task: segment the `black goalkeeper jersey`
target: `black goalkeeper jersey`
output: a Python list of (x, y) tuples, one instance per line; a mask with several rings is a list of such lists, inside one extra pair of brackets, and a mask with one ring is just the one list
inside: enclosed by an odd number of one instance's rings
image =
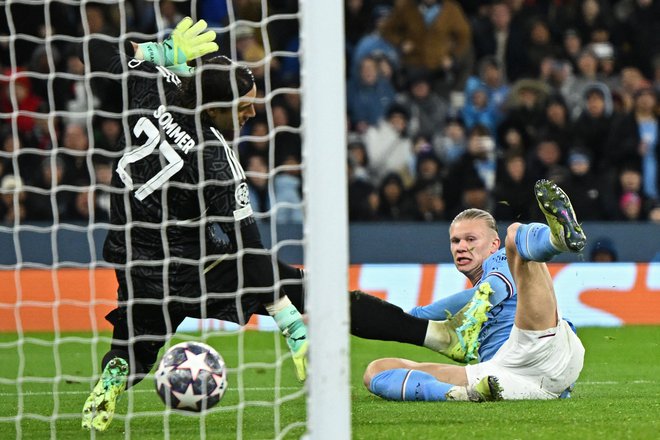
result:
[(124, 78), (116, 77), (124, 86), (124, 99), (125, 131), (121, 146), (125, 153), (116, 163), (112, 181), (113, 191), (111, 202), (111, 228), (104, 244), (104, 258), (113, 264), (136, 260), (158, 261), (168, 257), (198, 260), (202, 255), (201, 243), (206, 243), (210, 221), (217, 221), (231, 238), (238, 227), (251, 230), (250, 247), (261, 247), (249, 202), (244, 173), (232, 150), (223, 137), (211, 124), (204, 113), (185, 108), (180, 89), (181, 79), (165, 68), (120, 54), (115, 45), (98, 40), (91, 40), (89, 46), (89, 61), (92, 72), (127, 73)]

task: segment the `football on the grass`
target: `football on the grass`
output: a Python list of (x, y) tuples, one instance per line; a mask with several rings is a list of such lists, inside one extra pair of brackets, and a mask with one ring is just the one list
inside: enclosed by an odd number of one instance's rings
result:
[(185, 342), (173, 346), (165, 353), (159, 365), (155, 375), (155, 383), (157, 392), (166, 405), (175, 409), (199, 412), (214, 406), (221, 400), (227, 387), (226, 367), (222, 356), (213, 348), (207, 344), (196, 342)]

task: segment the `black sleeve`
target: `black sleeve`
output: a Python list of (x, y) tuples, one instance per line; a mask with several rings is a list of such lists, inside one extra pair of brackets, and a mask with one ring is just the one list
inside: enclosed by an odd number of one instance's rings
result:
[[(239, 233), (240, 235), (242, 247), (239, 247), (245, 251), (242, 260), (242, 265), (244, 277), (244, 286), (249, 288), (252, 287), (273, 288), (275, 280), (274, 277), (274, 263), (270, 252), (264, 253), (259, 231), (255, 221), (244, 221), (240, 223), (241, 225), (240, 230), (234, 234), (230, 234), (230, 240), (236, 240)], [(284, 289), (279, 289), (273, 292), (273, 296), (260, 294), (259, 297), (263, 299), (263, 303), (269, 303), (285, 294)], [(250, 252), (255, 249), (258, 252)]]
[[(105, 72), (120, 73), (124, 71), (121, 64), (121, 55), (118, 49), (118, 44), (95, 38), (89, 40), (87, 48), (89, 65), (90, 70), (94, 72)], [(129, 41), (125, 41), (124, 46), (124, 52), (128, 58), (134, 55), (133, 44)], [(78, 49), (78, 55), (81, 61), (85, 63), (85, 58), (84, 53), (85, 47), (84, 43), (80, 43)]]

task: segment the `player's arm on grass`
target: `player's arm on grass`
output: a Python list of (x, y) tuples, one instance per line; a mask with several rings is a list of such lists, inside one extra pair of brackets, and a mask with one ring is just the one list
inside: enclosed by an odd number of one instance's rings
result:
[(447, 313), (448, 312), (452, 315), (456, 314), (459, 310), (465, 306), (472, 298), (477, 289), (478, 288), (474, 287), (451, 295), (424, 306), (418, 306), (410, 310), (408, 313), (419, 318), (431, 320), (445, 320), (448, 318)]
[[(412, 309), (407, 313), (419, 318), (431, 320), (444, 320), (448, 318), (447, 311), (451, 316), (455, 314), (471, 300), (477, 288), (473, 287), (456, 293), (425, 306), (419, 306)], [(494, 307), (513, 295), (513, 290), (511, 285), (504, 276), (496, 272), (493, 272), (484, 278), (483, 282), (488, 282), (494, 292), (490, 296), (490, 301), (493, 307)]]

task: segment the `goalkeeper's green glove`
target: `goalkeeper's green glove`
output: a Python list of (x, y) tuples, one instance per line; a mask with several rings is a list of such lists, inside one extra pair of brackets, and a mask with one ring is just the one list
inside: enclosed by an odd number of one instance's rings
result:
[(289, 305), (273, 316), (278, 326), (282, 331), (291, 352), (296, 372), (297, 378), (301, 381), (306, 380), (308, 342), (307, 337), (307, 328), (300, 313), (293, 305)]
[(307, 353), (309, 344), (306, 335), (306, 327), (303, 323), (301, 327), (286, 338), (287, 342), (292, 354), (292, 358), (296, 370), (296, 374), (299, 381), (306, 381), (307, 361)]
[(180, 77), (189, 77), (193, 75), (195, 70), (195, 68), (186, 64), (187, 63), (182, 63), (176, 65), (170, 66), (166, 68), (171, 71)]
[(185, 17), (182, 21), (178, 23), (171, 35), (162, 44), (151, 42), (138, 44), (139, 49), (142, 51), (143, 59), (151, 62), (157, 65), (168, 67), (176, 66), (184, 64), (188, 61), (218, 50), (219, 48), (215, 42), (216, 34), (213, 30), (205, 31), (208, 25), (203, 19), (193, 24), (193, 20), (189, 17)]

